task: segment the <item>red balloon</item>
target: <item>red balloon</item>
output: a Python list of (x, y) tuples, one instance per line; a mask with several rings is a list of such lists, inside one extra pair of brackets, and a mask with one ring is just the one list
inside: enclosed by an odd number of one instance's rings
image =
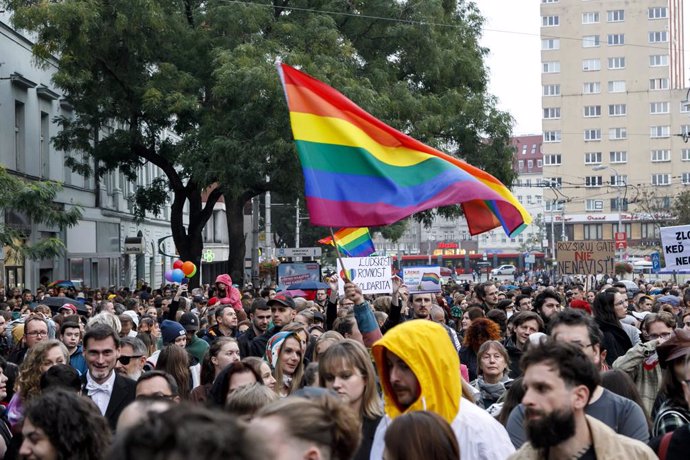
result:
[(190, 261), (187, 261), (183, 263), (181, 268), (185, 275), (188, 276), (195, 271), (196, 268), (194, 263)]
[(173, 264), (173, 269), (182, 269), (182, 267), (184, 263), (182, 260), (178, 259)]

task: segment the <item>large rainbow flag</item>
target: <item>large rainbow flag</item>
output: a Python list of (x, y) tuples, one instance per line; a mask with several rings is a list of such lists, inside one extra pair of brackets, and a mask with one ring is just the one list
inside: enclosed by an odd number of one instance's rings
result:
[(320, 226), (347, 227), (381, 226), (393, 223), (416, 212), (445, 205), (461, 204), (471, 233), (478, 234), (501, 226), (509, 236), (518, 235), (531, 220), (531, 216), (504, 185), (491, 175), (458, 159), (430, 147), (394, 129), (366, 112), (333, 88), (281, 62), (278, 68), (288, 104), (292, 128), (305, 179), (305, 194), (311, 223)]
[[(335, 241), (340, 251), (349, 257), (365, 257), (370, 255), (375, 252), (375, 247), (368, 228), (343, 228), (334, 233)], [(333, 245), (333, 238), (329, 236), (318, 241), (320, 244), (329, 244)]]

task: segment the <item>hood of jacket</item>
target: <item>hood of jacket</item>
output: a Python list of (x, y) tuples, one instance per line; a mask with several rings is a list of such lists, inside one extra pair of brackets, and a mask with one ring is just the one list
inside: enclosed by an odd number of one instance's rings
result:
[[(429, 410), (441, 415), (448, 423), (452, 423), (459, 410), (462, 390), (460, 378), (460, 361), (456, 350), (443, 327), (429, 320), (419, 320), (407, 321), (398, 325), (389, 331), (373, 345), (372, 352), (384, 393), (385, 411), (391, 419), (410, 411)], [(392, 390), (388, 375), (386, 361), (386, 350), (392, 352), (405, 362), (416, 376), (420, 386), (420, 396), (408, 407), (400, 407)]]
[(222, 274), (217, 276), (215, 283), (222, 283), (226, 286), (225, 291), (225, 297), (220, 299), (221, 304), (229, 304), (236, 310), (242, 309), (241, 298), (241, 294), (239, 290), (233, 286), (232, 278), (227, 274)]

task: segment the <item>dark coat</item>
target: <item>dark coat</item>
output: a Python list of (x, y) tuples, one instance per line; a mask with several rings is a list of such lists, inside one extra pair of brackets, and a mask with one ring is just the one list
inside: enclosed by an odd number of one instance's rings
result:
[(628, 335), (622, 327), (602, 321), (596, 321), (602, 333), (602, 341), (601, 348), (607, 350), (606, 360), (607, 364), (611, 367), (617, 358), (626, 354), (629, 349), (632, 348), (632, 343)]
[[(114, 432), (120, 415), (126, 406), (135, 400), (136, 381), (126, 378), (116, 373), (116, 375), (111, 396), (106, 411), (105, 416), (112, 431)], [(86, 387), (86, 374), (82, 378), (83, 385), (82, 390), (84, 395), (88, 394)]]

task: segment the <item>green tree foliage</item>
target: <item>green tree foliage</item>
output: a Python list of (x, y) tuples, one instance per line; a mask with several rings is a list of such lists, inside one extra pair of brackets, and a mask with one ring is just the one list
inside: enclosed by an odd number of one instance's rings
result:
[[(164, 202), (166, 186), (173, 196), (171, 222), (173, 237), (182, 258), (198, 262), (201, 249), (201, 231), (218, 197), (223, 195), (228, 218), (231, 276), (238, 277), (242, 272), (245, 244), (242, 213), (247, 200), (267, 190), (278, 191), (285, 202), (294, 202), (303, 189), (300, 169), (291, 138), (287, 109), (273, 61), (278, 58), (337, 88), (376, 117), (432, 146), (448, 151), (491, 173), (509, 185), (513, 178), (509, 143), (511, 116), (496, 109), (496, 100), (487, 93), (487, 72), (482, 59), (487, 52), (478, 45), (482, 20), (473, 2), (446, 0), (403, 2), (392, 0), (250, 0), (170, 1), (158, 0), (72, 0), (68, 2), (36, 2), (32, 0), (4, 0), (13, 11), (16, 25), (37, 32), (36, 54), (40, 59), (56, 55), (60, 67), (54, 81), (71, 96), (78, 117), (62, 121), (64, 130), (55, 142), (64, 150), (87, 151), (97, 160), (96, 174), (118, 167), (132, 179), (139, 165), (149, 161), (163, 170), (169, 181), (138, 192), (135, 197), (138, 212), (159, 211)], [(460, 215), (460, 208), (456, 206), (439, 210), (446, 216)], [(190, 215), (189, 226), (183, 225), (182, 212), (186, 202)], [(206, 206), (202, 205), (201, 192), (213, 184)], [(88, 166), (73, 159), (71, 166), (88, 171)], [(431, 211), (418, 216), (430, 220)]]
[(378, 232), (385, 238), (395, 243), (401, 238), (407, 229), (409, 220), (408, 219), (404, 219), (387, 226), (377, 227), (370, 229), (372, 233), (374, 232)]
[[(76, 224), (81, 216), (81, 209), (76, 207), (66, 210), (54, 204), (54, 200), (57, 194), (61, 190), (61, 186), (54, 182), (47, 182), (27, 181), (12, 175), (0, 166), (0, 210), (4, 215), (6, 210), (11, 210), (28, 218), (30, 222), (56, 227), (62, 230)], [(30, 228), (9, 223), (0, 223), (0, 246), (9, 249), (5, 257), (24, 258), (35, 260), (54, 257), (62, 253), (64, 249), (64, 244), (60, 238), (55, 237), (42, 239), (32, 243), (28, 242)]]

